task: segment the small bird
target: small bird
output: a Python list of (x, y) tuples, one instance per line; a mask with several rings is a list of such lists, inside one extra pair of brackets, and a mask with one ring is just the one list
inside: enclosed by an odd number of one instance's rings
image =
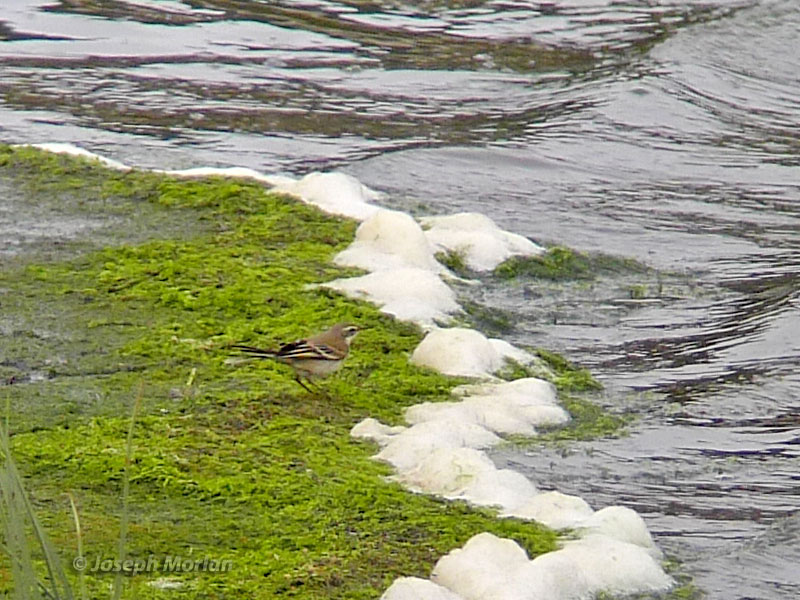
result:
[(267, 358), (276, 360), (292, 367), (295, 373), (295, 379), (308, 393), (313, 391), (303, 382), (303, 378), (311, 384), (313, 378), (325, 377), (339, 369), (348, 354), (351, 341), (360, 330), (357, 326), (346, 323), (338, 323), (326, 331), (314, 336), (281, 345), (277, 350), (271, 350), (236, 344), (229, 347), (243, 352), (257, 358)]

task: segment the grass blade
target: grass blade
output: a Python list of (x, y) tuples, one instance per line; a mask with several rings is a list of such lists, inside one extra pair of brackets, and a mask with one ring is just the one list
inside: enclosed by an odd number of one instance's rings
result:
[[(11, 455), (7, 423), (6, 419), (6, 426), (0, 426), (0, 446), (5, 460), (0, 471), (0, 490), (3, 500), (2, 507), (4, 527), (8, 546), (7, 550), (11, 556), (15, 587), (15, 596), (19, 598), (39, 598), (42, 592), (48, 597), (60, 600), (73, 600), (72, 590), (61, 563), (60, 559), (36, 515), (31, 502), (24, 489), (22, 478)], [(37, 577), (35, 571), (25, 528), (25, 523), (30, 523), (37, 541), (44, 555), (48, 576), (52, 589), (48, 589)]]
[[(142, 393), (142, 385), (140, 384), (136, 398), (134, 402), (127, 436), (125, 462), (123, 473), (122, 510), (120, 529), (120, 534), (118, 544), (118, 559), (120, 564), (124, 563), (126, 556), (126, 548), (129, 519), (130, 472), (133, 453), (133, 435), (138, 409), (141, 401)], [(122, 592), (122, 578), (123, 574), (121, 570), (116, 573), (112, 593), (112, 600), (119, 600)]]
[[(72, 494), (68, 492), (67, 494), (71, 508), (75, 525), (77, 542), (77, 557), (84, 559), (81, 527), (76, 505)], [(88, 600), (85, 582), (85, 578), (83, 569), (79, 569), (78, 573), (80, 596), (82, 600)]]

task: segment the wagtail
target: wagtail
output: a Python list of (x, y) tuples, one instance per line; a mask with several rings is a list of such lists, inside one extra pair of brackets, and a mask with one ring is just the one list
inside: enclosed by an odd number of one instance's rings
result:
[(233, 344), (231, 348), (242, 351), (254, 357), (273, 359), (291, 366), (294, 370), (296, 380), (308, 393), (313, 391), (303, 382), (303, 378), (311, 383), (313, 378), (325, 377), (339, 369), (349, 352), (350, 343), (359, 330), (357, 326), (345, 323), (339, 323), (326, 331), (314, 336), (281, 345), (277, 350), (268, 350), (245, 345)]

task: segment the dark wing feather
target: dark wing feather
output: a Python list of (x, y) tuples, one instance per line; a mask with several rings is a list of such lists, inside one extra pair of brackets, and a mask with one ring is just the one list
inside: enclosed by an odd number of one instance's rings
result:
[(255, 357), (266, 358), (275, 358), (277, 354), (275, 351), (244, 345), (235, 344), (230, 346), (230, 348), (249, 354)]
[(277, 358), (300, 359), (342, 360), (343, 356), (341, 352), (330, 346), (324, 344), (312, 343), (306, 340), (298, 341), (283, 345), (276, 354)]
[(307, 341), (302, 339), (291, 342), (282, 344), (275, 354), (282, 355), (289, 355), (296, 351), (301, 350), (307, 347)]

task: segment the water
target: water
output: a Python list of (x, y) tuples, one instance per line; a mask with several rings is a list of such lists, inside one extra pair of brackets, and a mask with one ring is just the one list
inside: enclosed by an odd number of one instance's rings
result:
[[(658, 282), (645, 278), (645, 299), (631, 298), (633, 279), (601, 279), (592, 286), (532, 289), (520, 284), (483, 288), (476, 298), (516, 314), (512, 341), (556, 348), (593, 369), (606, 386), (605, 402), (641, 415), (628, 438), (579, 444), (567, 450), (508, 451), (494, 457), (529, 474), (539, 487), (578, 493), (596, 506), (622, 503), (642, 512), (662, 548), (682, 560), (708, 598), (776, 600), (798, 596), (800, 547), (800, 284), (800, 12), (795, 1), (503, 1), (429, 2), (376, 1), (241, 2), (226, 0), (86, 2), (82, 1), (4, 0), (0, 13), (0, 123), (0, 139), (12, 142), (70, 141), (114, 159), (144, 167), (247, 166), (275, 174), (339, 168), (388, 193), (388, 204), (422, 214), (479, 209), (503, 226), (536, 239), (632, 257), (670, 274)], [(17, 211), (0, 204), (0, 230), (41, 232), (15, 223)], [(68, 223), (46, 234), (67, 237), (86, 225)], [(3, 240), (4, 251), (25, 246), (26, 240)]]

